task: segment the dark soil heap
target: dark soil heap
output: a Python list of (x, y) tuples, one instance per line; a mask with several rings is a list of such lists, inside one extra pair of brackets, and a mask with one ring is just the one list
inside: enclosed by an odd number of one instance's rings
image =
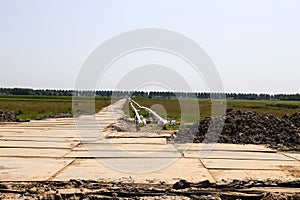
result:
[[(205, 142), (233, 143), (234, 144), (264, 144), (272, 148), (284, 150), (300, 151), (300, 112), (297, 112), (289, 116), (278, 117), (268, 114), (259, 114), (255, 112), (227, 109), (226, 116), (217, 118), (208, 117), (201, 121), (198, 124), (187, 130), (179, 131), (178, 136), (178, 141), (182, 141), (182, 138), (190, 137), (194, 137), (193, 141), (196, 143)], [(217, 132), (221, 129), (221, 135), (219, 136), (213, 133)], [(223, 128), (222, 127), (222, 122), (225, 122)], [(210, 129), (208, 127), (213, 124)], [(209, 134), (210, 131), (213, 134)]]
[(0, 110), (0, 122), (15, 122), (19, 120), (14, 113), (14, 112), (9, 111), (5, 110)]

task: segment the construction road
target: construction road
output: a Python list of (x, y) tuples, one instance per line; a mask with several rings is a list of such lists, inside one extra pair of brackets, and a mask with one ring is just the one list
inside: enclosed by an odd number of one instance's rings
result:
[(290, 181), (300, 179), (300, 153), (292, 153), (280, 152), (258, 145), (208, 144), (175, 144), (167, 142), (168, 135), (153, 133), (139, 133), (117, 132), (105, 129), (108, 125), (118, 123), (118, 119), (125, 114), (121, 111), (126, 100), (121, 100), (101, 110), (94, 116), (82, 116), (79, 121), (72, 118), (51, 119), (21, 123), (0, 123), (0, 181), (67, 181), (71, 179), (86, 179), (146, 183), (156, 183), (162, 181), (171, 184), (183, 179), (193, 182), (208, 180), (212, 182), (236, 179), (277, 180)]

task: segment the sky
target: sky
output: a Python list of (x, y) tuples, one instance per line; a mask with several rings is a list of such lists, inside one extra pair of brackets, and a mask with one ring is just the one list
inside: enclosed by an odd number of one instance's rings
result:
[[(192, 0), (185, 1), (165, 0), (62, 0), (0, 0), (0, 87), (15, 87), (61, 89), (73, 89), (81, 68), (91, 53), (100, 45), (115, 35), (136, 29), (149, 28), (155, 28), (171, 30), (184, 35), (197, 43), (207, 54), (213, 62), (222, 80), (224, 91), (229, 92), (256, 93), (300, 93), (300, 11), (300, 1), (296, 0)], [(195, 85), (202, 85), (196, 88), (206, 90), (202, 80), (194, 79), (191, 74), (190, 82)], [(110, 79), (106, 84), (98, 85), (99, 89), (109, 88)]]

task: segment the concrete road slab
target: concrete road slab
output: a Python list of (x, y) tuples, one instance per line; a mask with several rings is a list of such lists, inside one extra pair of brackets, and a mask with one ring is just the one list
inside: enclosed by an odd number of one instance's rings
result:
[(297, 180), (298, 178), (289, 174), (287, 172), (279, 170), (208, 170), (216, 181), (228, 180), (228, 181), (233, 179), (240, 180), (260, 180), (265, 181), (269, 179), (274, 180), (279, 180), (288, 181)]
[(253, 152), (231, 151), (183, 151), (184, 157), (198, 158), (215, 159), (226, 159), (253, 160), (280, 160), (284, 161), (289, 160), (296, 160), (292, 158), (275, 152)]
[(101, 120), (102, 121), (103, 120), (112, 121), (116, 121), (118, 117), (119, 116), (115, 116), (107, 114), (98, 114), (100, 115), (95, 115), (95, 118)]
[(21, 122), (0, 122), (0, 126), (9, 126), (18, 124)]
[(47, 129), (43, 128), (43, 127), (38, 128), (40, 129), (35, 128), (37, 129), (31, 128), (4, 128), (0, 129), (0, 132), (1, 134), (13, 132), (25, 133), (28, 132), (39, 132)]
[(70, 150), (68, 149), (52, 149), (26, 148), (0, 148), (0, 157), (52, 157), (57, 158), (62, 157), (70, 152)]
[(168, 158), (160, 159), (154, 158), (134, 159), (127, 158), (123, 159), (100, 159), (102, 160), (90, 159), (86, 160), (82, 159), (78, 159), (55, 177), (53, 181), (66, 181), (75, 176), (79, 179), (112, 180), (120, 181), (120, 180), (125, 182), (130, 181), (138, 182), (142, 183), (151, 181), (152, 182), (164, 181), (170, 184), (174, 183), (181, 179), (184, 179), (189, 181), (196, 182), (203, 180), (207, 180), (214, 181), (212, 177), (208, 172), (201, 164), (198, 159), (166, 159)]
[(281, 153), (285, 155), (293, 158), (300, 161), (300, 153), (287, 153), (283, 152), (285, 153)]
[(206, 151), (210, 150), (215, 151), (259, 151), (257, 152), (266, 151), (275, 152), (277, 151), (266, 147), (262, 145), (253, 145), (249, 144), (245, 145), (232, 144), (214, 143), (215, 144), (199, 143), (187, 143), (185, 144), (174, 144), (178, 149), (183, 150), (202, 151)]
[(43, 158), (16, 158), (4, 157), (0, 157), (0, 180), (3, 181), (45, 181), (52, 177), (56, 173), (70, 163), (71, 163), (72, 159), (65, 159)]
[(100, 131), (96, 130), (78, 130), (78, 137), (83, 138), (99, 138), (99, 140), (104, 139), (107, 133), (105, 132)]
[(102, 151), (72, 151), (64, 157), (69, 158), (178, 158), (182, 155), (178, 152), (152, 152), (128, 151), (107, 151), (100, 150)]
[[(0, 127), (0, 133), (13, 132), (25, 132), (26, 131), (27, 133), (28, 129), (18, 129), (11, 127), (3, 126), (5, 127)], [(36, 131), (35, 129), (34, 131)]]
[(19, 136), (25, 133), (21, 131), (20, 132), (18, 131), (11, 131), (9, 132), (0, 132), (0, 137), (11, 136)]
[(112, 120), (118, 119), (120, 116), (121, 115), (112, 115), (112, 113), (98, 113), (100, 114), (96, 114), (95, 117), (97, 119), (103, 119), (104, 118)]
[(74, 118), (48, 118), (50, 119), (38, 120), (32, 120), (29, 122), (34, 123), (74, 123)]
[(69, 122), (53, 121), (45, 122), (41, 122), (35, 121), (37, 122), (31, 122), (27, 124), (20, 124), (15, 126), (18, 127), (53, 127), (67, 125), (74, 125), (74, 122)]
[[(29, 124), (25, 125), (27, 124), (23, 124), (21, 125), (15, 126), (12, 128), (16, 129), (39, 129), (44, 128), (44, 129), (57, 127), (59, 125), (53, 124)], [(9, 127), (11, 128), (13, 127)]]
[(101, 150), (118, 151), (139, 151), (144, 152), (142, 151), (151, 152), (163, 151), (166, 152), (168, 151), (173, 152), (177, 152), (177, 151), (173, 145), (169, 144), (164, 145), (158, 144), (113, 144), (109, 143), (107, 144), (100, 144), (102, 145), (96, 144), (81, 144), (75, 147), (73, 150), (80, 151), (92, 150), (97, 151)]
[(77, 138), (79, 136), (77, 130), (58, 130), (54, 129), (56, 130), (49, 130), (45, 131), (35, 132), (23, 133), (25, 134), (21, 136), (28, 137), (39, 137), (43, 136), (45, 137), (49, 137), (60, 138), (58, 137), (66, 138), (73, 137)]
[(249, 170), (254, 169), (261, 170), (265, 169), (272, 170), (279, 170), (284, 168), (285, 167), (299, 167), (300, 170), (300, 162), (295, 160), (296, 161), (277, 161), (257, 160), (241, 160), (221, 159), (201, 159), (202, 162), (206, 168), (211, 169), (240, 169)]
[(106, 138), (170, 138), (171, 136), (171, 134), (166, 133), (162, 134), (154, 133), (144, 133), (140, 134), (142, 133), (130, 132), (113, 132), (115, 133), (111, 133), (106, 136)]
[(34, 137), (22, 136), (17, 136), (13, 137), (11, 136), (5, 137), (1, 137), (0, 135), (0, 142), (3, 141), (30, 141), (47, 142), (79, 142), (80, 140), (80, 138), (72, 138), (54, 137), (42, 137), (38, 136)]
[(21, 141), (23, 142), (17, 141), (0, 141), (0, 148), (10, 147), (11, 148), (15, 147), (16, 148), (51, 148), (66, 149), (70, 149), (79, 144), (79, 142), (46, 142), (28, 141)]
[(85, 141), (85, 144), (101, 145), (102, 144), (160, 144), (162, 145), (167, 143), (165, 138), (122, 138), (106, 139), (102, 138), (104, 137), (100, 137), (96, 140), (97, 141), (89, 142), (89, 140)]
[(117, 138), (115, 139), (111, 139), (101, 140), (100, 139), (98, 143), (108, 143), (123, 144), (165, 144), (167, 143), (165, 138)]

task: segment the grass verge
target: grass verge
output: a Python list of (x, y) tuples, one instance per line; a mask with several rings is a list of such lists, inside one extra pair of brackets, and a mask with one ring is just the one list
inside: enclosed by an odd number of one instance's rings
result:
[[(286, 114), (290, 115), (295, 112), (300, 112), (300, 101), (278, 101), (256, 100), (227, 100), (227, 108), (231, 108), (235, 110), (254, 111), (261, 114), (266, 113), (271, 114), (277, 117), (280, 117)], [(161, 105), (166, 112), (166, 116), (171, 119), (180, 120), (181, 116), (181, 106), (177, 99), (165, 99), (145, 98), (137, 97), (133, 99), (141, 105), (150, 108), (156, 105)], [(198, 103), (200, 111), (200, 115), (199, 117), (201, 120), (211, 115), (211, 101), (206, 99), (199, 99)], [(123, 109), (126, 114), (133, 116), (133, 112), (129, 108), (129, 106), (127, 102)], [(148, 117), (148, 113), (141, 109), (140, 113), (144, 116)], [(162, 117), (166, 117), (163, 114)], [(185, 106), (190, 106), (188, 105), (182, 105)], [(184, 99), (181, 101), (184, 102)]]
[[(41, 117), (46, 116), (50, 114), (64, 113), (68, 113), (72, 114), (72, 97), (60, 96), (62, 97), (54, 96), (34, 96), (4, 95), (0, 95), (0, 109), (12, 111), (16, 114), (19, 119), (33, 119), (36, 117)], [(111, 103), (111, 98), (105, 97), (95, 97), (95, 111), (97, 112)], [(80, 104), (87, 104), (86, 100), (78, 98), (75, 103)]]

